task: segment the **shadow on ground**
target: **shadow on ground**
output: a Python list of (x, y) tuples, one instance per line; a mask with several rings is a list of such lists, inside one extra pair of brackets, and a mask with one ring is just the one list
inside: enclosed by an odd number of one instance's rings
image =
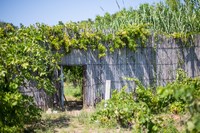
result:
[(52, 132), (56, 132), (56, 129), (67, 128), (69, 127), (71, 115), (70, 117), (69, 112), (76, 113), (76, 111), (79, 111), (83, 109), (83, 102), (81, 101), (68, 101), (66, 102), (65, 103), (65, 111), (62, 111), (62, 110), (58, 108), (55, 110), (48, 113), (44, 113), (42, 116), (41, 120), (33, 124), (27, 126), (24, 132), (27, 133), (35, 133)]
[(68, 102), (65, 102), (67, 112), (68, 111), (79, 110), (83, 109), (83, 101), (67, 101)]
[(43, 132), (54, 132), (54, 129), (57, 128), (67, 128), (69, 126), (69, 122), (70, 122), (69, 116), (65, 115), (56, 116), (58, 115), (56, 114), (49, 114), (44, 117), (46, 118), (42, 118), (42, 120), (36, 123), (31, 125), (32, 126), (27, 127), (24, 132), (27, 133)]

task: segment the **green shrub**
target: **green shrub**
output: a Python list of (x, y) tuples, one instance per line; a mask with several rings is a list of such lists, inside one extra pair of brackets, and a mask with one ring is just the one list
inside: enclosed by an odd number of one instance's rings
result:
[(19, 91), (19, 88), (22, 87), (26, 88), (30, 86), (28, 83), (29, 81), (36, 83), (38, 89), (44, 89), (46, 93), (51, 93), (55, 91), (54, 83), (51, 78), (54, 72), (54, 70), (58, 68), (57, 61), (59, 58), (58, 54), (52, 52), (45, 45), (46, 42), (44, 38), (43, 32), (38, 29), (34, 28), (34, 26), (24, 27), (17, 29), (8, 24), (4, 27), (0, 29), (0, 132), (22, 132), (25, 124), (28, 124), (36, 120), (40, 117), (40, 110), (35, 105), (32, 98), (27, 96), (22, 95)]
[(102, 124), (114, 125), (118, 123), (119, 124), (126, 127), (132, 122), (132, 118), (134, 111), (134, 104), (135, 104), (133, 100), (132, 99), (132, 95), (125, 92), (125, 88), (118, 92), (115, 89), (112, 94), (112, 98), (107, 101), (104, 101), (100, 103), (97, 107), (97, 113), (92, 117), (93, 119), (98, 121)]
[(190, 117), (188, 121), (185, 121), (186, 125), (186, 130), (190, 132), (200, 132), (200, 101), (200, 78), (188, 78), (182, 70), (178, 70), (177, 77), (176, 81), (168, 84), (164, 87), (157, 87), (155, 93), (149, 88), (145, 88), (139, 80), (131, 78), (125, 78), (129, 80), (134, 80), (137, 86), (135, 93), (128, 93), (125, 91), (125, 87), (121, 89), (122, 90), (118, 92), (113, 90), (112, 96), (109, 100), (101, 102), (97, 107), (97, 110), (92, 117), (92, 121), (96, 121), (105, 126), (114, 126), (119, 125), (123, 127), (131, 127), (134, 132), (179, 132), (173, 124), (173, 119), (162, 114), (172, 113), (177, 114), (187, 111), (190, 113)]
[(18, 92), (12, 93), (8, 92), (6, 93), (2, 93), (2, 91), (0, 91), (0, 111), (1, 109), (0, 118), (0, 132), (18, 132), (23, 131), (24, 125), (25, 124), (31, 124), (31, 123), (36, 121), (39, 120), (40, 116), (41, 109), (37, 108), (34, 102), (32, 97), (26, 96)]
[(173, 102), (173, 103), (169, 105), (169, 109), (171, 113), (175, 114), (179, 114), (179, 113), (183, 112), (184, 108), (185, 108), (183, 103), (179, 101), (177, 101)]
[(157, 90), (158, 94), (163, 102), (168, 103), (167, 107), (168, 106), (172, 112), (175, 111), (179, 111), (188, 110), (190, 114), (190, 117), (186, 127), (188, 131), (193, 132), (200, 132), (200, 119), (199, 121), (200, 115), (200, 78), (191, 78), (187, 77), (185, 72), (183, 70), (179, 69), (177, 74), (177, 78), (176, 81), (173, 82), (164, 87), (158, 87)]
[(135, 127), (140, 128), (144, 126), (146, 128), (150, 131), (154, 125), (154, 124), (151, 120), (153, 116), (150, 109), (149, 109), (147, 104), (146, 103), (141, 101), (137, 102), (134, 101), (132, 93), (128, 93), (124, 90), (126, 89), (124, 87), (121, 91), (117, 92), (116, 90), (114, 91), (113, 91), (111, 99), (101, 102), (97, 107), (97, 112), (92, 116), (92, 120), (98, 122), (99, 122), (103, 125), (110, 126), (119, 125), (123, 127)]

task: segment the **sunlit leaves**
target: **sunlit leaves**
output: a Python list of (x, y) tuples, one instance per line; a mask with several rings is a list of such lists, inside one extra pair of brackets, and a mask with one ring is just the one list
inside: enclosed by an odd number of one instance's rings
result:
[(37, 84), (38, 89), (43, 89), (47, 92), (54, 92), (54, 86), (50, 78), (52, 77), (53, 70), (57, 68), (57, 54), (53, 54), (49, 47), (44, 45), (46, 36), (40, 29), (33, 26), (27, 27), (23, 27), (19, 29), (15, 29), (8, 25), (0, 29), (0, 91), (0, 111), (1, 109), (0, 118), (0, 127), (3, 127), (4, 132), (20, 132), (24, 124), (32, 121), (39, 117), (39, 111), (36, 107), (32, 99), (27, 96), (23, 95), (19, 92), (19, 87), (28, 87), (28, 82), (33, 82)]
[(178, 70), (177, 78), (174, 82), (170, 83), (166, 86), (162, 87), (163, 86), (157, 87), (154, 91), (150, 88), (145, 88), (139, 80), (134, 78), (123, 78), (129, 81), (134, 81), (136, 85), (136, 89), (134, 93), (126, 92), (124, 87), (119, 91), (115, 90), (112, 92), (112, 96), (109, 100), (101, 102), (97, 107), (97, 109), (93, 115), (92, 120), (99, 123), (104, 126), (115, 126), (115, 128), (118, 123), (121, 126), (125, 126), (129, 125), (133, 132), (138, 132), (142, 131), (151, 132), (179, 132), (174, 125), (173, 127), (173, 120), (166, 114), (170, 113), (168, 112), (176, 114), (185, 113), (189, 113), (189, 119), (183, 120), (185, 124), (185, 130), (188, 132), (200, 132), (200, 98), (199, 100), (200, 92), (200, 78), (195, 78), (193, 79), (186, 76), (186, 75), (182, 70)]

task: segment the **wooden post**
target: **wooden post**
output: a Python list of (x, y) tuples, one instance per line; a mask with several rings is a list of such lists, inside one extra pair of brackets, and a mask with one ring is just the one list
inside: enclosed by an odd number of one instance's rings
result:
[(110, 99), (110, 90), (111, 84), (111, 80), (106, 80), (106, 84), (105, 93), (105, 100), (106, 100)]
[(83, 100), (82, 98), (83, 102), (83, 108), (86, 108), (87, 106), (86, 102), (87, 104), (86, 98), (87, 100), (87, 93), (86, 88), (87, 90), (87, 83), (86, 85), (87, 81), (87, 75), (86, 71), (87, 73), (86, 69), (87, 71), (87, 67), (85, 64), (83, 67), (83, 79), (82, 92)]
[(63, 111), (65, 110), (64, 107), (64, 77), (63, 70), (63, 66), (61, 66), (60, 72), (61, 72), (60, 76), (61, 82), (61, 86), (60, 90), (61, 88), (60, 93), (61, 93), (60, 96), (60, 104)]

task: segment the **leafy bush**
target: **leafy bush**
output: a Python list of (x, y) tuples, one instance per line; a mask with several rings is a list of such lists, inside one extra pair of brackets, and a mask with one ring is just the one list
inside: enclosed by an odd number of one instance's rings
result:
[(93, 120), (100, 120), (98, 121), (102, 124), (111, 125), (119, 123), (124, 126), (128, 126), (128, 124), (132, 122), (131, 118), (133, 114), (134, 109), (133, 108), (134, 102), (131, 100), (132, 98), (131, 94), (127, 94), (125, 91), (125, 89), (123, 89), (119, 92), (115, 91), (113, 91), (112, 96), (112, 98), (107, 101), (104, 101), (99, 104), (97, 108), (98, 109), (97, 114), (93, 116)]
[(13, 93), (7, 92), (5, 92), (7, 93), (0, 91), (0, 99), (1, 103), (0, 110), (1, 110), (0, 117), (0, 131), (3, 132), (19, 132), (23, 130), (24, 124), (29, 124), (38, 120), (39, 120), (41, 111), (39, 108), (37, 108), (32, 98), (33, 97), (25, 96), (18, 92)]
[(189, 111), (190, 115), (189, 121), (185, 121), (186, 125), (186, 129), (190, 132), (200, 132), (200, 119), (199, 121), (200, 113), (200, 106), (199, 102), (200, 98), (200, 78), (194, 78), (194, 79), (186, 77), (186, 74), (182, 70), (178, 70), (177, 77), (176, 81), (168, 84), (164, 87), (157, 87), (155, 92), (153, 93), (152, 89), (144, 87), (139, 80), (131, 78), (125, 78), (129, 80), (134, 80), (137, 85), (136, 93), (127, 93), (124, 88), (118, 92), (115, 90), (112, 94), (111, 99), (101, 102), (97, 107), (97, 112), (93, 115), (92, 120), (98, 122), (99, 122), (103, 125), (107, 125), (111, 126), (116, 125), (120, 125), (124, 127), (132, 127), (134, 132), (178, 132), (178, 130), (173, 126), (173, 122), (172, 118), (163, 116), (162, 114), (171, 112), (172, 113), (177, 114), (181, 113), (185, 111)]
[(154, 123), (152, 122), (152, 118), (153, 116), (151, 112), (151, 111), (146, 103), (141, 101), (137, 102), (134, 101), (132, 93), (128, 93), (124, 90), (126, 89), (124, 88), (119, 92), (116, 91), (116, 90), (112, 93), (112, 97), (108, 101), (104, 101), (99, 104), (97, 108), (97, 112), (93, 115), (92, 119), (93, 121), (97, 121), (104, 125), (109, 126), (117, 125), (118, 124), (124, 127), (130, 127), (134, 126), (138, 128), (143, 126), (147, 128), (148, 128), (149, 132), (151, 130), (153, 130)]
[(178, 114), (182, 112), (183, 112), (185, 107), (184, 108), (185, 104), (183, 104), (183, 103), (179, 101), (177, 101), (173, 102), (173, 103), (169, 105), (169, 108), (170, 112), (175, 113), (173, 114)]
[[(190, 117), (186, 127), (188, 131), (193, 132), (199, 132), (200, 130), (200, 103), (200, 78), (191, 78), (187, 77), (184, 71), (180, 69), (179, 69), (177, 74), (177, 78), (175, 82), (170, 83), (165, 87), (158, 87), (157, 90), (159, 91), (157, 91), (160, 97), (160, 100), (162, 100), (169, 105), (172, 105), (168, 107), (173, 110), (171, 111), (176, 111), (188, 110), (190, 114)], [(175, 106), (176, 104), (176, 108)]]
[(54, 92), (55, 88), (53, 83), (50, 77), (57, 66), (57, 54), (53, 54), (51, 51), (47, 50), (47, 47), (43, 45), (45, 41), (41, 32), (31, 26), (27, 28), (22, 27), (20, 30), (16, 30), (10, 25), (0, 28), (0, 132), (19, 132), (23, 130), (24, 124), (27, 124), (36, 120), (40, 117), (40, 110), (35, 105), (32, 98), (27, 96), (22, 95), (19, 91), (19, 87), (29, 87), (27, 82), (31, 81), (37, 84), (37, 88), (42, 88), (49, 93)]

